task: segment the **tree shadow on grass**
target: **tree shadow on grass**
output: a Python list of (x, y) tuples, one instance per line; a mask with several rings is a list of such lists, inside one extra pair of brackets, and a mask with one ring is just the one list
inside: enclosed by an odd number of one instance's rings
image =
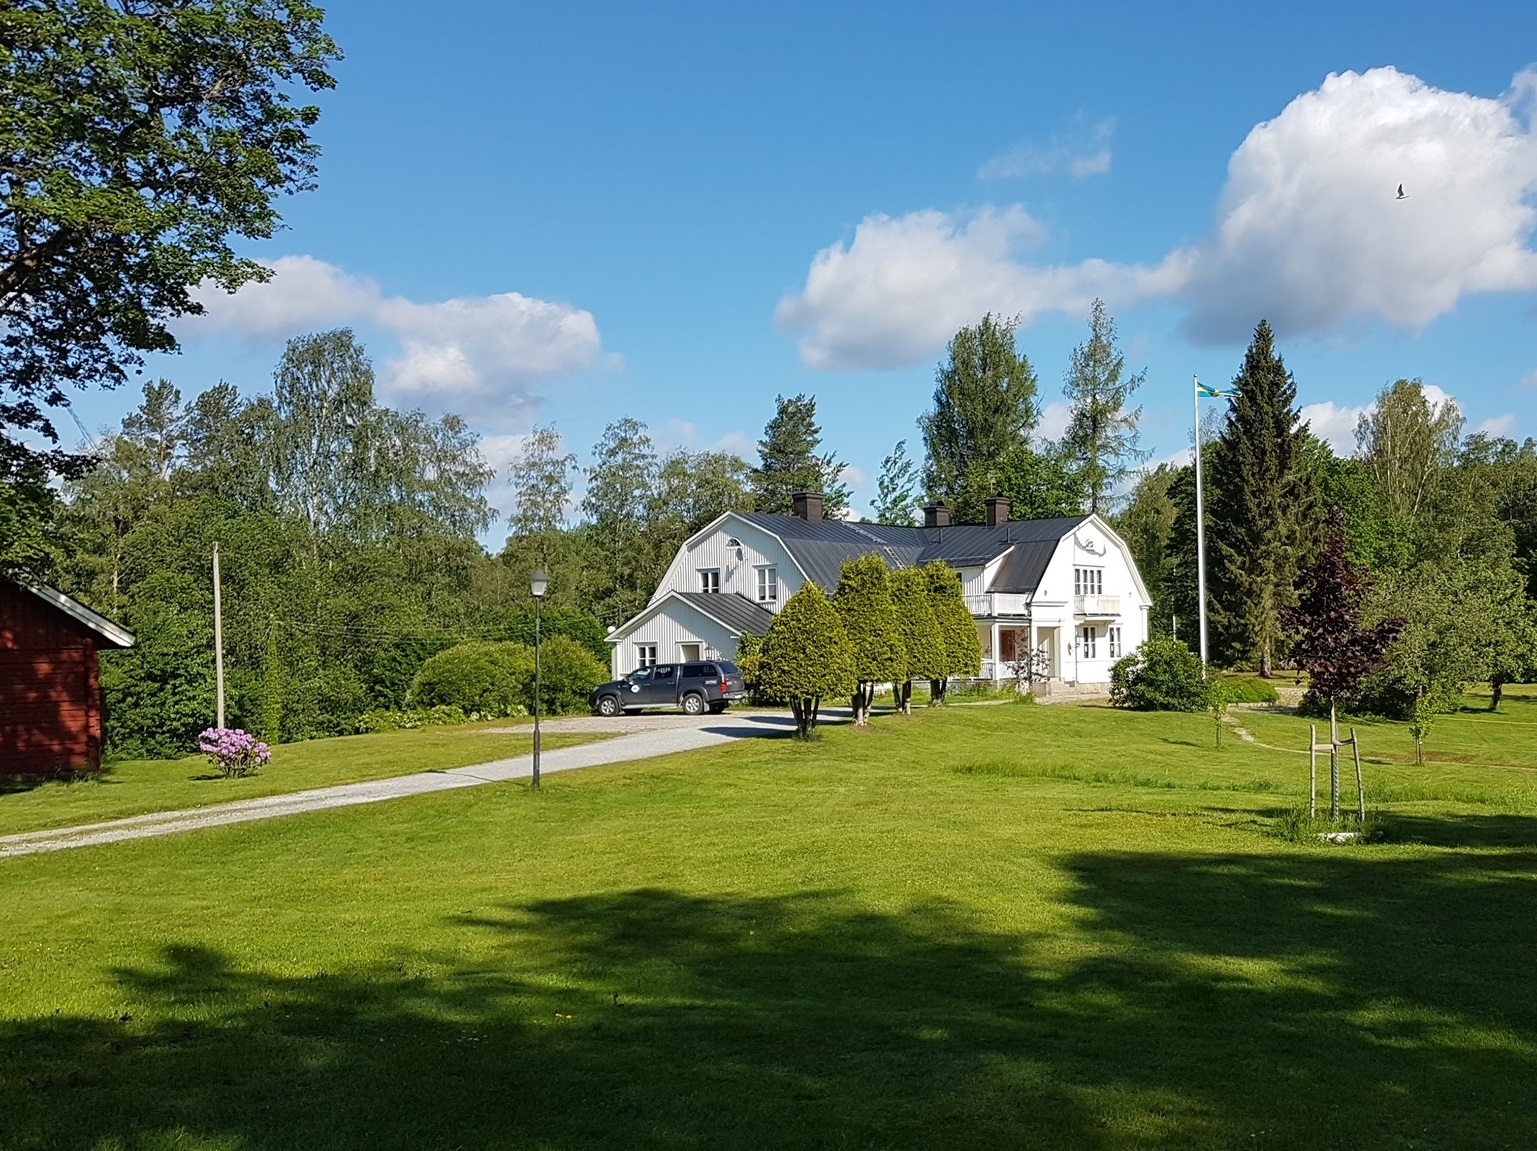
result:
[(1037, 935), (993, 931), (944, 901), (878, 914), (841, 892), (753, 898), (639, 890), (519, 905), (449, 919), (433, 943), (363, 970), (298, 975), (250, 969), (206, 945), (167, 946), (157, 966), (118, 971), (124, 1006), (113, 1019), (67, 1015), (0, 1023), (0, 1143), (9, 1149), (766, 1147), (1171, 1148), (1402, 1146), (1462, 1148), (1528, 1147), (1537, 1135), (1537, 1015), (1528, 967), (1537, 939), (1537, 855), (1380, 857), (1354, 851), (1273, 856), (1087, 852), (1063, 859), (1070, 928)]

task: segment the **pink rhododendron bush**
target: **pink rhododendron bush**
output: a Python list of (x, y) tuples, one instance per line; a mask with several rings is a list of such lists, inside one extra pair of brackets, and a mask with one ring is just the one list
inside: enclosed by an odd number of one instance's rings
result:
[(208, 728), (199, 734), (199, 748), (226, 777), (244, 776), (252, 774), (269, 761), (271, 753), (268, 745), (242, 729)]

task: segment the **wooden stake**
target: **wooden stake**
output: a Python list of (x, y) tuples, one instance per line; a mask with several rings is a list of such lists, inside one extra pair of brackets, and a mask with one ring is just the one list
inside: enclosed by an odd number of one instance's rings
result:
[(1316, 799), (1317, 769), (1316, 756), (1317, 750), (1316, 725), (1310, 725), (1310, 745), (1309, 749), (1310, 761), (1310, 794), (1309, 815), (1310, 819), (1316, 819)]
[(1366, 815), (1366, 808), (1364, 796), (1364, 784), (1358, 740), (1356, 730), (1352, 727), (1350, 731), (1358, 791), (1358, 821), (1364, 824)]

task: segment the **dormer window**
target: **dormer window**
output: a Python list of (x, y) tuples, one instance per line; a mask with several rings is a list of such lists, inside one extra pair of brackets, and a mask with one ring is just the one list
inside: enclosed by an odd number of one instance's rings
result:
[(703, 569), (699, 570), (700, 582), (700, 590), (707, 594), (720, 594), (720, 569), (716, 569)]

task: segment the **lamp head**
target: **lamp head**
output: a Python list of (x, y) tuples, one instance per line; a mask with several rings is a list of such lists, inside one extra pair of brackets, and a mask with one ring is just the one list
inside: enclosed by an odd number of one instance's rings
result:
[(548, 584), (548, 578), (546, 572), (541, 568), (534, 571), (531, 577), (531, 593), (537, 599), (542, 599), (546, 592)]

